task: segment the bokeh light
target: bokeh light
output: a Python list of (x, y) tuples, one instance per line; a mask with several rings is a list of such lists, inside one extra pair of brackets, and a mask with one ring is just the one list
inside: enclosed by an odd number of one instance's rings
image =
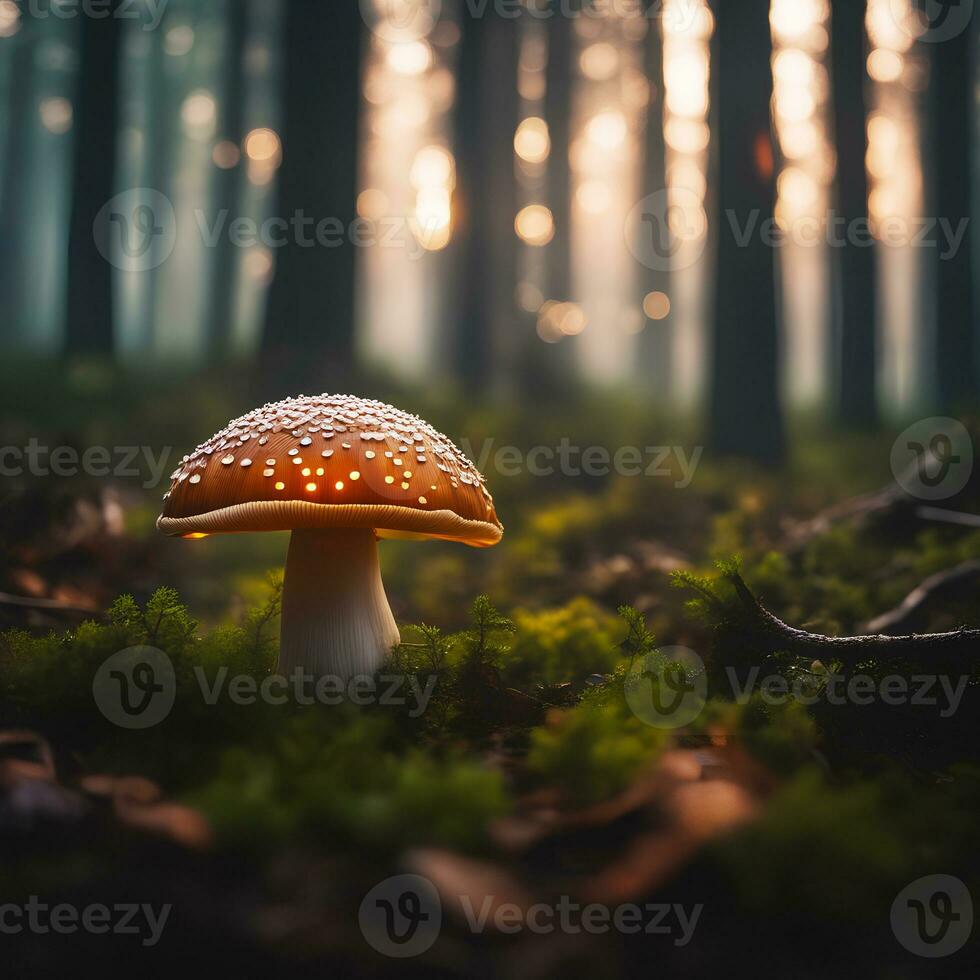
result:
[(410, 76), (422, 74), (429, 68), (432, 62), (432, 52), (430, 46), (424, 41), (419, 40), (393, 44), (388, 52), (388, 63), (392, 70), (400, 75)]
[(548, 126), (544, 119), (537, 117), (530, 117), (521, 121), (515, 134), (514, 143), (515, 152), (523, 160), (529, 163), (535, 164), (544, 162), (548, 158), (550, 151), (550, 140)]
[(164, 50), (168, 55), (178, 57), (186, 55), (191, 51), (195, 42), (195, 34), (193, 28), (188, 25), (176, 25), (167, 31), (164, 38)]
[(258, 128), (251, 131), (244, 140), (244, 147), (246, 155), (255, 162), (263, 163), (277, 161), (281, 155), (281, 142), (279, 136), (274, 130), (267, 128)]
[(379, 220), (387, 215), (390, 207), (388, 197), (382, 190), (375, 188), (367, 188), (358, 195), (356, 208), (358, 215), (369, 220)]
[(227, 140), (222, 140), (215, 145), (212, 152), (212, 160), (217, 167), (224, 170), (228, 170), (237, 166), (241, 158), (241, 153), (238, 147), (234, 142)]
[(621, 112), (614, 110), (606, 110), (594, 116), (589, 122), (586, 128), (586, 133), (589, 140), (599, 148), (605, 150), (614, 150), (621, 146), (625, 140), (628, 132), (626, 121)]
[(21, 17), (20, 10), (16, 3), (11, 0), (0, 0), (0, 38), (4, 38), (11, 37), (18, 32), (21, 26)]
[(39, 112), (42, 124), (50, 133), (57, 135), (62, 135), (68, 132), (72, 127), (73, 115), (72, 103), (66, 98), (60, 97), (50, 97), (42, 100), (39, 106)]
[(659, 291), (652, 291), (645, 296), (643, 303), (643, 311), (648, 318), (652, 320), (663, 320), (670, 314), (670, 300), (666, 293)]
[(190, 138), (197, 141), (205, 141), (210, 139), (214, 133), (216, 122), (216, 104), (212, 94), (203, 90), (198, 90), (187, 96), (181, 107), (181, 118), (185, 131)]
[(585, 48), (580, 55), (579, 62), (582, 73), (592, 81), (603, 81), (612, 78), (618, 69), (620, 60), (617, 50), (610, 42), (598, 42)]
[(515, 219), (515, 229), (519, 237), (527, 244), (539, 247), (546, 245), (551, 241), (554, 235), (554, 221), (552, 213), (546, 206), (538, 204), (532, 204), (521, 209)]

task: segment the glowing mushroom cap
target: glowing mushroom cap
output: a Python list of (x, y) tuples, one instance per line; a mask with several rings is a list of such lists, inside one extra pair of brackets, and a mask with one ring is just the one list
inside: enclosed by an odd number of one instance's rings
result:
[(183, 459), (173, 478), (157, 528), (169, 536), (183, 536), (227, 532), (329, 528), (373, 528), (380, 537), (446, 538), (482, 548), (498, 543), (503, 531), (481, 473), (451, 441), (420, 419), (381, 402), (347, 395), (299, 396), (263, 406), (237, 419)]

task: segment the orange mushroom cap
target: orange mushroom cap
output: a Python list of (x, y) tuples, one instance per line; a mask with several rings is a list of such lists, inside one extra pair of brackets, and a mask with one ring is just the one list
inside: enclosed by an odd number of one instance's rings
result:
[(299, 396), (263, 406), (237, 419), (183, 459), (173, 476), (157, 529), (170, 536), (233, 532), (338, 527), (375, 529), (379, 537), (426, 537), (456, 540), (479, 548), (496, 544), (504, 533), (482, 475), (453, 443), (422, 420), (382, 402), (345, 395)]

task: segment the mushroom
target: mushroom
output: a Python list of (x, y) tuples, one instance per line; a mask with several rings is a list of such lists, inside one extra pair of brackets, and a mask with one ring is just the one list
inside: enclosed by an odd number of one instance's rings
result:
[(482, 475), (451, 441), (419, 418), (380, 402), (342, 394), (294, 397), (259, 408), (235, 420), (185, 458), (174, 474), (157, 527), (168, 536), (203, 537), (214, 533), (291, 530), (283, 591), (279, 673), (292, 675), (298, 666), (313, 676), (350, 677), (375, 672), (400, 638), (381, 580), (377, 538), (440, 538), (484, 548), (496, 544), (504, 533)]

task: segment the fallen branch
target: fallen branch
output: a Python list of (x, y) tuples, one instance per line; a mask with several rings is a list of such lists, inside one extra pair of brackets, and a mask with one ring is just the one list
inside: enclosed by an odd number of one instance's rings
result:
[(895, 482), (877, 490), (846, 499), (791, 527), (781, 547), (788, 554), (796, 553), (804, 549), (812, 540), (823, 535), (836, 525), (850, 521), (858, 524), (862, 523), (872, 516), (909, 504), (910, 498), (899, 484)]
[(876, 633), (889, 634), (913, 620), (926, 604), (940, 596), (952, 593), (974, 582), (980, 575), (980, 560), (971, 559), (928, 577), (907, 595), (898, 606), (872, 619), (862, 627), (862, 632), (870, 634)]
[(980, 630), (963, 628), (952, 632), (893, 636), (878, 634), (843, 637), (832, 637), (795, 628), (785, 623), (765, 608), (747, 586), (737, 570), (727, 569), (723, 575), (734, 588), (744, 618), (740, 625), (745, 631), (745, 642), (762, 654), (785, 652), (809, 659), (836, 660), (849, 666), (870, 659), (923, 658), (930, 660), (948, 657), (970, 661), (980, 661)]
[(903, 476), (881, 488), (843, 500), (829, 507), (810, 518), (794, 524), (790, 529), (782, 545), (782, 550), (790, 554), (799, 552), (814, 539), (826, 533), (837, 524), (851, 522), (860, 525), (870, 517), (902, 508), (909, 510), (912, 516), (922, 521), (948, 523), (971, 527), (980, 527), (980, 515), (958, 512), (939, 507), (923, 506), (913, 507), (915, 501), (903, 488), (906, 478), (914, 474), (919, 464), (916, 460), (907, 469)]

